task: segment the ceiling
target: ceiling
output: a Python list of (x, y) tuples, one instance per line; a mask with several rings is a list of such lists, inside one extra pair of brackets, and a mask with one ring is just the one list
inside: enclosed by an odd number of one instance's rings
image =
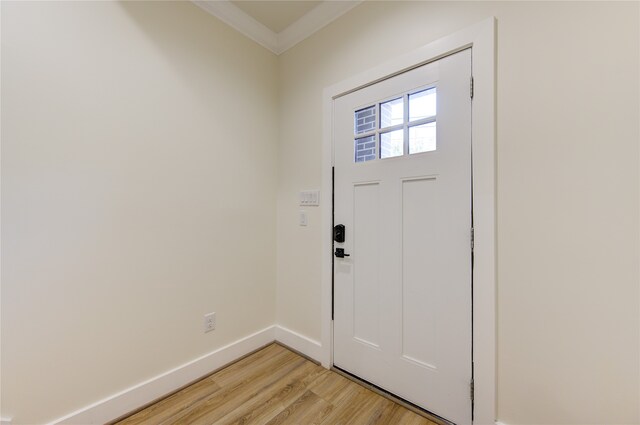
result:
[(190, 0), (195, 4), (253, 40), (275, 53), (279, 54), (287, 50), (360, 4), (363, 0), (320, 1), (314, 0), (265, 0), (261, 1), (249, 0)]
[(274, 32), (279, 33), (288, 27), (321, 3), (323, 1), (254, 1), (232, 0), (231, 3)]

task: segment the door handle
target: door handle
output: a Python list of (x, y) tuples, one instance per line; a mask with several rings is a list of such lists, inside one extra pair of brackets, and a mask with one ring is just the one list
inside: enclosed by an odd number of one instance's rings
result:
[(335, 253), (334, 253), (337, 258), (342, 258), (350, 256), (350, 254), (347, 254), (345, 253), (343, 248), (336, 248)]

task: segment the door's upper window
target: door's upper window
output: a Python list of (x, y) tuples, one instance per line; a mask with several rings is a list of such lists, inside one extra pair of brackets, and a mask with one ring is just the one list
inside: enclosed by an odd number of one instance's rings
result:
[(437, 148), (436, 126), (437, 106), (437, 90), (435, 86), (425, 89), (415, 90), (393, 98), (384, 100), (357, 110), (354, 114), (354, 162), (364, 162), (377, 159), (382, 159), (433, 151)]

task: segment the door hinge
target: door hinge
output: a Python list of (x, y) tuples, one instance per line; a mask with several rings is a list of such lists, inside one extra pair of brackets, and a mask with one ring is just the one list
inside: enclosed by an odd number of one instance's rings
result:
[(473, 377), (470, 382), (470, 397), (472, 404), (474, 401), (474, 382)]
[(474, 229), (473, 226), (470, 230), (470, 244), (471, 250), (473, 253), (474, 249)]
[(474, 79), (472, 75), (470, 78), (470, 98), (473, 99), (474, 95)]

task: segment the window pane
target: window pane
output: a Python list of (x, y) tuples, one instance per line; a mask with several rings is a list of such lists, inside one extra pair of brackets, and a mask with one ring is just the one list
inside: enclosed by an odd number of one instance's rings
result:
[(404, 151), (404, 131), (402, 129), (380, 134), (380, 158), (387, 158), (391, 157), (402, 156)]
[(375, 136), (374, 135), (362, 138), (355, 139), (355, 162), (362, 162), (371, 160), (376, 158), (376, 149)]
[(380, 128), (388, 127), (394, 125), (403, 123), (404, 115), (404, 111), (403, 98), (399, 98), (380, 104)]
[(436, 122), (426, 124), (412, 127), (409, 128), (409, 153), (411, 154), (437, 150), (436, 149)]
[(413, 121), (424, 118), (435, 116), (437, 107), (437, 99), (436, 88), (433, 88), (426, 90), (409, 95), (409, 120)]
[(369, 107), (355, 112), (354, 121), (355, 134), (359, 134), (374, 130), (376, 125), (375, 111), (376, 111), (375, 105)]

